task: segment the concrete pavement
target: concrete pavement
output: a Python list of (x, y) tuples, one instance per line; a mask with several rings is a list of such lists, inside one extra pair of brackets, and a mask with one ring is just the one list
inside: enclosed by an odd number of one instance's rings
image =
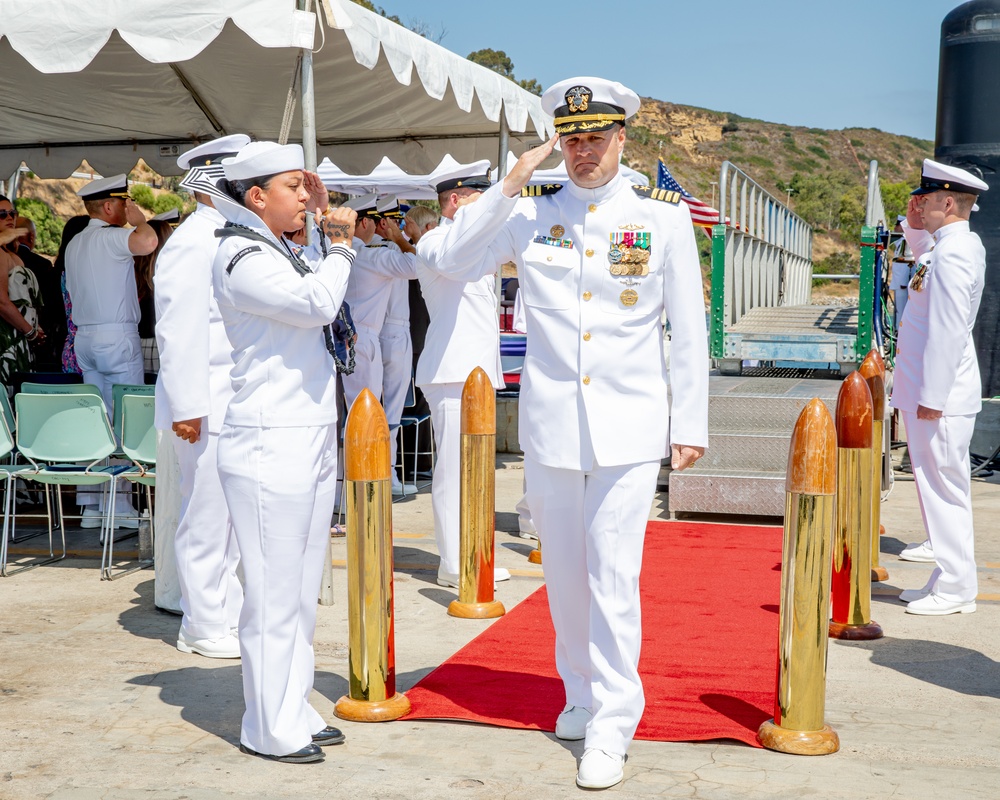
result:
[[(347, 690), (346, 605), (343, 539), (334, 542), (336, 605), (319, 608), (315, 708), (347, 733), (347, 744), (327, 750), (327, 761), (312, 765), (275, 764), (240, 754), (237, 749), (242, 700), (239, 663), (181, 654), (174, 646), (179, 619), (153, 609), (153, 572), (136, 572), (112, 583), (100, 582), (97, 560), (76, 558), (0, 580), (0, 797), (87, 800), (266, 798), (552, 798), (581, 796), (573, 781), (583, 742), (563, 743), (548, 734), (459, 723), (419, 721), (369, 725), (336, 722), (332, 704)], [(874, 589), (873, 616), (885, 628), (886, 638), (870, 643), (830, 642), (826, 721), (841, 735), (841, 752), (826, 757), (793, 757), (731, 743), (633, 743), (623, 783), (607, 792), (608, 796), (702, 798), (1000, 798), (1000, 477), (974, 483), (981, 594), (977, 614), (932, 618), (908, 616), (894, 594), (923, 584), (931, 566), (898, 561), (903, 545), (924, 538), (913, 483), (898, 482), (883, 508), (882, 564), (889, 569), (890, 580)], [(447, 617), (445, 609), (456, 593), (438, 586), (429, 493), (394, 503), (397, 671), (400, 690), (405, 690), (490, 624)], [(521, 492), (521, 465), (517, 457), (503, 457), (497, 471), (497, 560), (515, 576), (498, 587), (498, 597), (509, 609), (542, 584), (542, 570), (526, 561), (531, 544), (517, 537), (513, 507)], [(658, 495), (650, 516), (665, 517), (665, 495)]]

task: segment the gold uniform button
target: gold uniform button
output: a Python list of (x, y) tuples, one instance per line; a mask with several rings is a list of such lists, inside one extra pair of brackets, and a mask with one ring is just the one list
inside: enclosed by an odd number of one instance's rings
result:
[(589, 301), (592, 297), (592, 296), (591, 292), (587, 291), (585, 291), (582, 296), (584, 301)]
[(584, 254), (588, 257), (593, 257), (595, 251), (592, 249), (587, 249)]
[(588, 207), (588, 211), (592, 213), (597, 211), (597, 207), (598, 208), (596, 204), (590, 204)]
[(586, 375), (582, 378), (582, 383), (585, 385), (589, 385), (591, 381), (590, 377)]
[(590, 341), (591, 337), (591, 333), (589, 332), (585, 332), (582, 337), (584, 341)]
[(550, 262), (554, 259), (553, 258), (552, 256), (548, 256), (546, 260), (549, 262)]

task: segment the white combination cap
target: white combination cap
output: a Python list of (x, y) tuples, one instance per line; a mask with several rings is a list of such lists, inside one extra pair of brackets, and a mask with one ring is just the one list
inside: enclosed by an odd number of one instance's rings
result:
[(429, 182), (438, 194), (452, 189), (465, 187), (479, 189), (488, 189), (491, 185), (490, 174), (490, 161), (485, 159), (469, 164), (460, 164), (450, 157), (446, 157), (429, 176)]
[(958, 167), (945, 164), (924, 158), (921, 176), (921, 186), (910, 193), (914, 195), (921, 195), (943, 190), (974, 194), (978, 194), (989, 190), (989, 185), (979, 177), (971, 172)]
[(553, 116), (556, 132), (560, 135), (604, 131), (616, 124), (621, 124), (638, 112), (641, 104), (639, 96), (632, 90), (617, 82), (595, 77), (574, 77), (559, 82), (545, 90), (541, 98), (541, 105), (544, 112)]
[(226, 178), (231, 181), (238, 180), (247, 180), (297, 170), (304, 170), (305, 166), (303, 148), (298, 144), (280, 145), (274, 142), (251, 142), (241, 149), (237, 155), (222, 161)]
[(344, 204), (345, 207), (355, 210), (359, 216), (378, 217), (377, 204), (377, 195), (373, 193), (353, 197), (347, 200)]
[(128, 181), (125, 173), (114, 176), (93, 180), (77, 191), (77, 195), (85, 200), (97, 200), (115, 198), (128, 198)]
[(251, 142), (250, 137), (244, 134), (232, 134), (199, 145), (185, 152), (177, 159), (177, 163), (180, 168), (186, 170), (193, 167), (207, 166), (221, 163), (223, 159), (234, 156)]

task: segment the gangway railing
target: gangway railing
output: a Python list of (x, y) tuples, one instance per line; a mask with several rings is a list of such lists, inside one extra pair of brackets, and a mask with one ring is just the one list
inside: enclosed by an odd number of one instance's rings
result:
[[(889, 233), (894, 226), (888, 223), (879, 178), (879, 166), (877, 160), (872, 160), (869, 165), (865, 220), (861, 231), (859, 301), (859, 342), (866, 341), (881, 349), (890, 366), (893, 360), (895, 335), (894, 310), (889, 308), (888, 273), (891, 259), (887, 258), (887, 249), (889, 242)], [(862, 341), (862, 335), (868, 337)]]
[(713, 359), (727, 358), (725, 346), (726, 328), (735, 324), (753, 308), (808, 304), (811, 296), (812, 278), (812, 227), (731, 162), (725, 161), (720, 168), (720, 224), (712, 228), (712, 296), (710, 326), (710, 348)]

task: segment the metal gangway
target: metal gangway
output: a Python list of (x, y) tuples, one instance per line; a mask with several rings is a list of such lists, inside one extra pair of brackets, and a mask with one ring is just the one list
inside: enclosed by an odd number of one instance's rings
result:
[(813, 272), (811, 226), (741, 170), (727, 160), (720, 169), (720, 218), (726, 222), (713, 228), (710, 351), (722, 375), (740, 375), (745, 367), (757, 365), (810, 368), (830, 368), (849, 373), (863, 358), (868, 349), (863, 343), (871, 341), (871, 313), (859, 312), (859, 307), (819, 306), (811, 304)]
[(782, 516), (785, 499), (784, 479), (791, 431), (802, 408), (812, 397), (820, 397), (833, 413), (842, 372), (852, 371), (872, 347), (876, 263), (884, 260), (884, 212), (875, 163), (870, 169), (868, 207), (860, 243), (859, 305), (847, 308), (810, 305), (812, 290), (812, 230), (807, 223), (728, 161), (721, 168), (720, 224), (713, 227), (710, 347), (718, 369), (709, 379), (709, 446), (705, 456), (692, 468), (669, 476), (669, 504), (671, 512)]

